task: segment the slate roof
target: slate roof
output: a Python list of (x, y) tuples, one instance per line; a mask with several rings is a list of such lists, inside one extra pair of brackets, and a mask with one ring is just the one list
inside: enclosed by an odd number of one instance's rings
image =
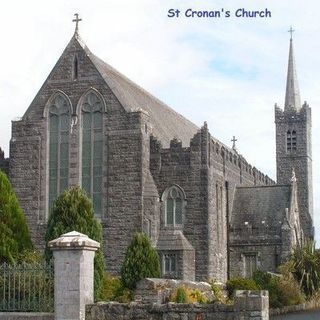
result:
[(264, 224), (265, 227), (278, 228), (282, 222), (285, 214), (285, 209), (290, 207), (291, 189), (291, 185), (274, 185), (270, 186), (244, 187), (237, 187), (234, 194), (231, 222), (231, 228), (244, 228), (247, 221), (252, 227), (259, 228)]
[(103, 78), (108, 86), (112, 91), (127, 112), (142, 110), (146, 112), (150, 115), (153, 126), (153, 133), (162, 143), (163, 147), (169, 147), (170, 141), (175, 137), (182, 141), (183, 146), (189, 146), (190, 140), (199, 129), (196, 125), (175, 111), (148, 92), (93, 54), (82, 41), (79, 35), (75, 35), (74, 37), (85, 51), (87, 55)]

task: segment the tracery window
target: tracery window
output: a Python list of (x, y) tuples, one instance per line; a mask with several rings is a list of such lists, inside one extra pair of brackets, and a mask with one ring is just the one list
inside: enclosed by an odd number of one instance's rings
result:
[(166, 226), (181, 226), (183, 221), (183, 213), (184, 195), (181, 189), (175, 186), (171, 187), (165, 191), (165, 222)]
[(287, 152), (297, 151), (297, 140), (296, 131), (294, 130), (288, 130), (287, 133)]
[(91, 90), (85, 97), (82, 107), (82, 186), (93, 201), (94, 210), (96, 215), (101, 216), (102, 212), (102, 176), (103, 154), (103, 116), (102, 112), (103, 108), (103, 104), (99, 96)]
[(69, 160), (69, 144), (70, 122), (70, 106), (68, 100), (61, 94), (56, 95), (49, 108), (49, 208), (51, 209), (53, 203), (61, 192), (62, 193), (68, 186)]

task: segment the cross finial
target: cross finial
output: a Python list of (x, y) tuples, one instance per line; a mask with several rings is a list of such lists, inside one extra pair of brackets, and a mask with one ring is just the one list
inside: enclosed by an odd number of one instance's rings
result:
[(290, 28), (288, 31), (290, 34), (290, 40), (292, 40), (293, 31), (294, 33), (295, 31), (292, 27), (291, 25)]
[(235, 150), (236, 150), (236, 144), (235, 146), (236, 141), (238, 141), (235, 137), (235, 136), (232, 137), (234, 138), (230, 141), (234, 143), (233, 144), (232, 149)]
[(75, 33), (76, 34), (78, 34), (78, 23), (83, 20), (79, 18), (79, 14), (77, 13), (74, 14), (75, 18), (75, 19), (72, 20), (72, 22), (76, 22)]

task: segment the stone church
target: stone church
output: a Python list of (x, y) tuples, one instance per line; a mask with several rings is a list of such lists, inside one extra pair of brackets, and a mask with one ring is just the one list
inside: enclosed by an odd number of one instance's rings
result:
[(311, 110), (306, 103), (301, 105), (294, 59), (292, 38), (290, 42), (289, 60), (284, 110), (275, 105), (277, 176), (277, 183), (248, 163), (243, 156), (211, 135), (205, 122), (201, 129), (93, 54), (82, 41), (76, 28), (75, 33), (51, 72), (22, 118), (12, 122), (12, 134), (9, 159), (0, 152), (0, 167), (8, 173), (27, 218), (34, 242), (39, 247), (43, 246), (46, 223), (53, 203), (59, 194), (72, 185), (81, 185), (92, 200), (96, 215), (103, 225), (107, 270), (112, 273), (119, 273), (126, 249), (136, 231), (145, 232), (151, 239), (160, 254), (163, 277), (203, 280), (217, 279), (223, 282), (230, 276), (238, 275), (249, 277), (256, 268), (275, 272), (277, 267), (288, 255), (295, 244), (305, 238), (313, 238), (312, 199)]

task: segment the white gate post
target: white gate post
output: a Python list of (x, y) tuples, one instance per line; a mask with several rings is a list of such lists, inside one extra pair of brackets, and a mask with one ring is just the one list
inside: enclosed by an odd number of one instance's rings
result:
[(48, 245), (53, 252), (54, 260), (54, 294), (55, 320), (85, 320), (85, 305), (90, 304), (94, 302), (94, 289), (93, 285), (94, 277), (94, 259), (95, 251), (100, 247), (99, 243), (91, 239), (87, 236), (76, 231), (72, 231), (63, 235), (57, 239), (50, 241)]

